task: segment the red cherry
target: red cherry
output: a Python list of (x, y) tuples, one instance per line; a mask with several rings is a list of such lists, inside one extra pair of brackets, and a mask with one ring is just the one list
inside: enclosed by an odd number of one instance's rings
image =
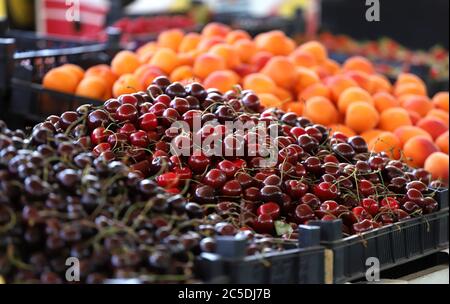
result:
[(294, 136), (295, 139), (297, 139), (302, 135), (306, 134), (306, 130), (300, 127), (293, 127), (290, 131), (291, 135)]
[(160, 102), (158, 102), (154, 104), (153, 105), (149, 110), (148, 113), (151, 113), (158, 117), (162, 117), (162, 116), (164, 112), (167, 108), (168, 106)]
[(178, 167), (174, 169), (174, 172), (178, 175), (180, 180), (185, 181), (190, 180), (192, 177), (192, 171), (187, 167), (180, 168)]
[(93, 153), (95, 157), (99, 157), (103, 152), (109, 152), (111, 151), (111, 147), (110, 144), (106, 143), (102, 143), (98, 145), (93, 149)]
[(133, 107), (137, 107), (138, 105), (138, 100), (135, 96), (126, 94), (128, 95), (123, 95), (119, 97), (119, 101), (120, 101), (122, 105), (125, 104), (129, 104), (135, 106)]
[(155, 104), (157, 103), (161, 103), (165, 105), (166, 107), (170, 107), (169, 106), (172, 100), (168, 95), (162, 94), (164, 95), (159, 95), (155, 100)]
[(329, 214), (326, 215), (320, 219), (323, 221), (333, 221), (337, 219), (336, 216)]
[(374, 226), (372, 221), (368, 219), (364, 219), (364, 220), (358, 223), (355, 223), (353, 226), (353, 231), (356, 233), (361, 233), (374, 229)]
[(328, 182), (323, 182), (318, 185), (314, 187), (314, 194), (322, 200), (324, 201), (328, 200), (332, 200), (338, 197), (338, 189), (335, 185)]
[(165, 188), (177, 188), (179, 185), (179, 177), (176, 173), (170, 172), (169, 173), (165, 173), (159, 176), (158, 176), (156, 180), (159, 186)]
[(306, 223), (306, 222), (315, 218), (315, 216), (314, 212), (310, 206), (305, 204), (300, 204), (302, 205), (298, 205), (295, 210), (295, 220), (300, 224)]
[(400, 205), (398, 201), (394, 198), (392, 197), (388, 197), (383, 199), (382, 199), (380, 203), (381, 207), (385, 207), (389, 209), (393, 209), (394, 210), (399, 209)]
[(142, 130), (149, 131), (156, 129), (156, 128), (158, 125), (158, 121), (156, 115), (152, 113), (146, 113), (140, 117), (139, 120), (139, 125)]
[(93, 145), (97, 145), (101, 143), (103, 143), (107, 141), (108, 137), (112, 132), (108, 130), (107, 130), (103, 127), (98, 127), (92, 132), (91, 137), (91, 141)]
[(377, 201), (373, 199), (367, 198), (361, 202), (361, 205), (370, 215), (375, 216), (378, 214), (380, 207)]
[(129, 138), (131, 134), (135, 133), (137, 131), (135, 125), (131, 123), (126, 123), (119, 129), (118, 133), (126, 135)]
[(108, 138), (108, 142), (111, 146), (113, 150), (114, 149), (117, 147), (122, 147), (128, 144), (128, 137), (127, 135), (118, 133), (113, 133), (115, 134), (111, 134)]
[(223, 160), (225, 161), (221, 161), (217, 166), (217, 168), (224, 172), (228, 179), (229, 178), (233, 178), (238, 170), (234, 163), (228, 160)]
[(358, 189), (363, 196), (367, 197), (371, 195), (374, 195), (376, 191), (374, 186), (370, 181), (366, 180), (362, 179), (364, 180), (359, 181), (358, 185)]
[(200, 174), (204, 172), (206, 170), (210, 163), (210, 159), (204, 155), (193, 155), (189, 157), (188, 164), (192, 171), (196, 174)]
[(146, 132), (141, 130), (131, 134), (130, 139), (131, 144), (137, 147), (143, 148), (147, 148), (149, 146), (150, 142), (149, 140)]
[(232, 180), (227, 182), (226, 182), (222, 189), (222, 193), (224, 196), (237, 197), (241, 196), (242, 192), (242, 188), (240, 183), (236, 180)]
[(278, 204), (271, 202), (261, 205), (258, 209), (257, 212), (258, 215), (268, 214), (274, 220), (278, 219), (280, 215), (280, 208)]
[(211, 169), (206, 175), (203, 180), (203, 183), (210, 186), (214, 188), (220, 188), (226, 183), (227, 179), (227, 178), (226, 174), (222, 171), (218, 169)]
[(264, 234), (272, 234), (274, 229), (274, 222), (270, 214), (261, 214), (254, 223), (254, 228), (257, 233)]
[(352, 211), (356, 217), (360, 220), (367, 219), (372, 219), (372, 217), (363, 207), (359, 206), (354, 208), (353, 209)]
[(285, 186), (286, 192), (292, 199), (297, 200), (301, 198), (307, 193), (308, 189), (308, 185), (304, 183), (297, 180), (289, 180), (285, 182)]
[(138, 111), (134, 105), (130, 104), (123, 104), (116, 110), (117, 120), (123, 122), (127, 121), (131, 122), (135, 122), (137, 119), (138, 115)]

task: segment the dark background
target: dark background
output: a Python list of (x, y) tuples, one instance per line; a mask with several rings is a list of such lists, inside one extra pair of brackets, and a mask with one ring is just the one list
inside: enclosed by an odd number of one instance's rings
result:
[(330, 31), (335, 34), (347, 34), (359, 40), (376, 40), (384, 36), (389, 37), (412, 49), (427, 49), (437, 44), (441, 44), (448, 49), (449, 43), (449, 0), (379, 0), (381, 9), (380, 18), (381, 22), (366, 22), (365, 15), (368, 8), (366, 5), (366, 0), (322, 0), (323, 8), (322, 6), (323, 25), (324, 29)]

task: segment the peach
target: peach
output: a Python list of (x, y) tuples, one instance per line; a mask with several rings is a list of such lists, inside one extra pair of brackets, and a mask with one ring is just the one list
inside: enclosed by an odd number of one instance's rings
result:
[(448, 184), (449, 178), (449, 155), (446, 154), (441, 152), (437, 152), (430, 155), (425, 162), (424, 169), (429, 172), (430, 172), (433, 178), (436, 179), (440, 180), (447, 184)]
[(427, 137), (420, 136), (416, 136), (408, 140), (405, 144), (403, 148), (403, 152), (407, 162), (410, 166), (418, 168), (423, 167), (424, 164), (427, 158), (432, 154), (439, 151), (439, 149), (432, 140)]
[(418, 122), (417, 125), (419, 127), (426, 131), (431, 135), (434, 140), (447, 131), (448, 131), (448, 126), (447, 126), (441, 121), (437, 119), (433, 118), (424, 118)]

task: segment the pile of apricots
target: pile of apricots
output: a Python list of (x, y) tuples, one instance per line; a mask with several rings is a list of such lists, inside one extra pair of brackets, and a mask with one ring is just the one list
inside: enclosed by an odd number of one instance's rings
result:
[(121, 51), (115, 56), (110, 65), (93, 66), (86, 71), (75, 65), (69, 64), (50, 70), (42, 80), (45, 88), (94, 99), (105, 100), (146, 89), (156, 77), (163, 75), (169, 76), (171, 80), (183, 83), (200, 82), (207, 88), (214, 88), (225, 92), (239, 85), (246, 90), (253, 90), (258, 94), (264, 106), (280, 108), (306, 117), (317, 123), (328, 126), (334, 132), (341, 132), (350, 136), (358, 134), (365, 138), (374, 152), (387, 152), (393, 159), (403, 159), (415, 167), (423, 167), (436, 177), (448, 181), (449, 155), (449, 92), (442, 92), (430, 97), (425, 83), (418, 77), (412, 74), (401, 74), (393, 84), (383, 75), (376, 73), (374, 66), (368, 59), (360, 56), (351, 57), (341, 65), (328, 57), (327, 49), (318, 41), (310, 41), (300, 45), (280, 31), (274, 31), (263, 33), (253, 38), (245, 31), (232, 29), (226, 25), (211, 23), (205, 27), (201, 33), (186, 33), (178, 29), (162, 32), (156, 41), (150, 42), (135, 51)]

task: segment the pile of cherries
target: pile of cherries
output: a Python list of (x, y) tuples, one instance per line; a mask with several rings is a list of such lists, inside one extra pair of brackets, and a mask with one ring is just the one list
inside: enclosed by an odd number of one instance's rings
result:
[[(297, 225), (306, 224), (312, 220), (329, 220), (342, 219), (344, 234), (359, 233), (424, 214), (432, 213), (439, 208), (431, 188), (442, 187), (438, 181), (431, 181), (430, 174), (422, 169), (412, 169), (403, 162), (389, 159), (387, 155), (370, 153), (364, 139), (359, 136), (349, 138), (339, 132), (331, 136), (326, 128), (312, 123), (307, 119), (276, 109), (262, 109), (257, 96), (252, 92), (235, 90), (222, 94), (216, 90), (205, 90), (198, 82), (185, 86), (178, 83), (171, 83), (166, 77), (160, 77), (144, 92), (109, 100), (103, 109), (92, 112), (87, 116), (87, 125), (91, 132), (92, 147), (95, 155), (111, 159), (120, 159), (143, 174), (149, 176), (170, 193), (183, 195), (188, 201), (213, 208), (236, 226), (264, 234), (294, 238)], [(194, 132), (177, 133), (171, 127), (174, 121), (183, 121), (191, 125), (196, 114), (202, 118), (201, 136), (210, 135), (216, 136), (224, 147), (246, 151), (242, 156), (208, 156), (207, 152), (184, 157), (172, 152), (171, 145), (188, 141), (193, 146)], [(262, 155), (248, 153), (261, 148), (249, 140), (253, 136), (262, 136), (250, 129), (228, 135), (226, 122), (250, 122), (266, 125), (266, 137), (261, 140), (268, 143), (271, 128), (277, 128), (278, 136), (271, 141), (279, 150), (277, 163), (270, 167), (261, 167)]]
[(194, 271), (196, 258), (203, 252), (214, 253), (216, 249), (215, 236), (223, 235), (249, 239), (248, 255), (281, 250), (279, 242), (265, 236), (240, 230), (212, 209), (186, 200), (183, 196), (170, 194), (139, 172), (132, 169), (120, 161), (111, 161), (102, 156), (96, 157), (90, 150), (90, 139), (83, 136), (73, 137), (98, 124), (91, 119), (88, 124), (84, 124), (82, 107), (79, 112), (67, 112), (59, 118), (54, 117), (34, 127), (29, 138), (22, 130), (12, 131), (0, 120), (0, 276), (10, 283), (66, 283), (67, 258), (78, 258), (80, 265), (81, 283), (101, 283), (108, 279), (119, 279), (138, 278), (148, 283), (195, 282), (199, 279)]

